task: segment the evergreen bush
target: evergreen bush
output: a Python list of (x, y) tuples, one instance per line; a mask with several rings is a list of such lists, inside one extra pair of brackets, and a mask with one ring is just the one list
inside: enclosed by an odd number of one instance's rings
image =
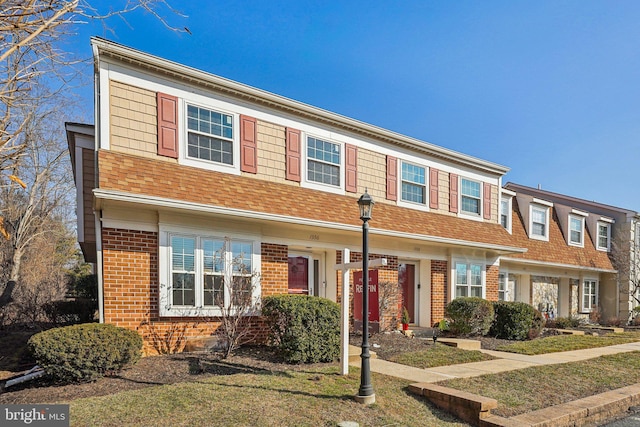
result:
[(452, 300), (445, 308), (445, 315), (449, 321), (448, 326), (449, 331), (457, 335), (486, 335), (492, 324), (494, 317), (494, 312), (493, 305), (487, 300), (477, 297), (462, 297)]
[(491, 327), (489, 334), (497, 338), (513, 340), (523, 340), (535, 338), (539, 335), (545, 323), (544, 318), (540, 312), (527, 303), (510, 301), (498, 301), (493, 303), (495, 315), (495, 319)]
[(270, 332), (270, 339), (272, 344), (276, 346), (287, 363), (305, 363), (330, 362), (338, 359), (340, 354), (340, 309), (338, 304), (327, 299), (303, 295), (280, 295), (264, 297), (263, 302), (263, 313), (266, 317)]
[(117, 372), (128, 365), (137, 363), (141, 355), (142, 339), (137, 332), (107, 324), (82, 324), (52, 329), (33, 335), (28, 342), (28, 346), (38, 365), (44, 368), (47, 375), (60, 382), (83, 382), (95, 380), (105, 375)]

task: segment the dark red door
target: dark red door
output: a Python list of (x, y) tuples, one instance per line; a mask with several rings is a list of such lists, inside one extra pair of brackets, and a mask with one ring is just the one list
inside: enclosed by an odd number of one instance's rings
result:
[(307, 257), (288, 257), (288, 293), (293, 294), (309, 294), (309, 289), (308, 283), (309, 275), (308, 264), (309, 262)]
[(415, 314), (414, 310), (415, 300), (415, 265), (411, 264), (399, 264), (398, 278), (402, 291), (402, 300), (403, 307), (406, 307), (409, 313), (410, 321), (412, 324), (415, 320)]

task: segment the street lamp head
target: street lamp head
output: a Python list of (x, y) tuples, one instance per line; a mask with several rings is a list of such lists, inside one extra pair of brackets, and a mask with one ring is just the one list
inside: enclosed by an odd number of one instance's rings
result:
[(360, 211), (360, 219), (365, 222), (371, 219), (371, 215), (373, 207), (375, 203), (370, 195), (368, 193), (366, 188), (364, 194), (359, 198), (358, 203)]

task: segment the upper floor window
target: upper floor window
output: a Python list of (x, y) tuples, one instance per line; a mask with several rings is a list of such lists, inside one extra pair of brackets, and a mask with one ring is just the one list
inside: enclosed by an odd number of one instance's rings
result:
[(569, 218), (569, 244), (577, 246), (583, 246), (584, 230), (584, 218), (582, 217), (570, 215)]
[(598, 282), (595, 280), (584, 280), (582, 288), (582, 297), (581, 312), (590, 312), (598, 308)]
[(455, 297), (465, 297), (469, 296), (476, 297), (483, 297), (483, 283), (482, 272), (483, 268), (482, 264), (462, 262), (455, 262)]
[(227, 165), (233, 165), (233, 143), (234, 133), (233, 118), (231, 115), (188, 104), (187, 109), (187, 127), (188, 131), (187, 140), (187, 156), (193, 158), (214, 162)]
[(500, 212), (500, 222), (503, 227), (507, 229), (509, 228), (509, 200), (502, 199), (501, 201)]
[(402, 200), (422, 204), (426, 204), (426, 187), (425, 168), (423, 167), (403, 162), (402, 165)]
[(340, 187), (341, 163), (341, 156), (340, 145), (312, 137), (307, 137), (307, 177), (308, 181)]
[(463, 178), (461, 178), (461, 208), (462, 212), (470, 213), (480, 215), (481, 211), (481, 187), (479, 182), (473, 181)]
[(604, 222), (597, 222), (597, 249), (599, 250), (610, 251), (611, 229), (611, 224)]
[(530, 216), (531, 220), (530, 225), (530, 237), (544, 240), (548, 240), (548, 214), (549, 210), (547, 207), (531, 205)]

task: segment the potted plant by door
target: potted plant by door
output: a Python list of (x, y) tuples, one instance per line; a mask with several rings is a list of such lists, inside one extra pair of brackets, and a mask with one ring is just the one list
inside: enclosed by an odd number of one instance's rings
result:
[(405, 307), (404, 306), (401, 319), (402, 327), (403, 330), (406, 331), (409, 329), (409, 325), (410, 319), (408, 309)]

